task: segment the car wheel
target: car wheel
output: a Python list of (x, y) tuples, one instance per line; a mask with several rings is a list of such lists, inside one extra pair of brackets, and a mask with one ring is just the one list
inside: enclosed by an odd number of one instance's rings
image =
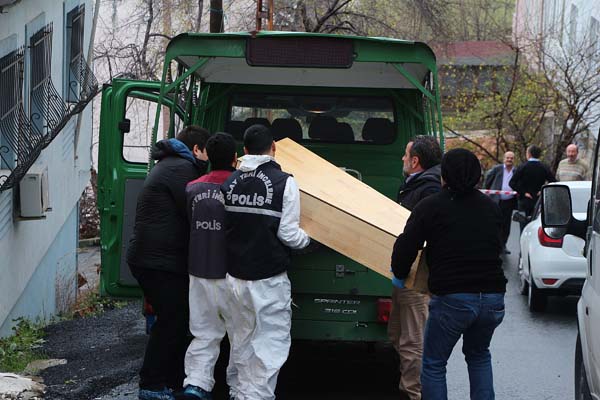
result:
[(529, 285), (528, 292), (528, 303), (530, 311), (535, 312), (540, 312), (544, 311), (547, 305), (547, 298), (546, 294), (541, 291), (536, 286), (532, 278)]
[(519, 261), (518, 271), (519, 277), (519, 293), (522, 295), (528, 295), (528, 283), (524, 276), (523, 261), (522, 257), (520, 254)]
[(592, 400), (591, 393), (587, 380), (585, 365), (583, 361), (581, 343), (579, 335), (578, 334), (577, 340), (575, 358), (575, 400)]

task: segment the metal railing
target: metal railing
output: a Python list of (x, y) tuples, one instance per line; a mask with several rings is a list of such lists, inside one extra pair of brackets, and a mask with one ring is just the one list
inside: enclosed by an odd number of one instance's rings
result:
[[(73, 70), (69, 73), (68, 90), (76, 90), (77, 102), (66, 103), (55, 87), (51, 79), (52, 45), (52, 24), (49, 24), (31, 36), (29, 48), (30, 60), (29, 111), (25, 113), (23, 93), (25, 49), (21, 48), (0, 59), (0, 85), (2, 92), (0, 99), (0, 192), (16, 186), (39, 156), (42, 150), (48, 146), (64, 127), (71, 117), (81, 112), (98, 92), (98, 84), (96, 78), (83, 57), (83, 51), (76, 52), (69, 60), (69, 68)], [(77, 38), (71, 37), (71, 47), (74, 40), (78, 40), (82, 48), (83, 32), (83, 8), (80, 7), (79, 22), (81, 26), (72, 32), (77, 33)]]

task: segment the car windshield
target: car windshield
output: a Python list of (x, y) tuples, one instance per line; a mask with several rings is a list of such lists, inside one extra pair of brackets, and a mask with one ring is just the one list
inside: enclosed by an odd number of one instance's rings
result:
[(588, 188), (571, 188), (572, 208), (572, 213), (587, 213), (587, 208), (588, 203), (590, 196), (591, 190), (588, 186)]

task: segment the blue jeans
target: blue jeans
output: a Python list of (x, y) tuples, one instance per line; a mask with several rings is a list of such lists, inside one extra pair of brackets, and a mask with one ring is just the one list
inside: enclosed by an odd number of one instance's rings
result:
[(489, 347), (495, 328), (501, 323), (504, 317), (504, 293), (479, 294), (462, 293), (440, 296), (433, 296), (429, 305), (429, 317), (427, 321), (425, 332), (421, 379), (423, 400), (447, 400), (446, 371), (446, 365), (453, 349), (460, 337), (463, 336), (463, 350), (468, 367), (470, 386), (470, 398), (474, 400), (491, 400), (495, 398), (493, 386), (493, 378), (490, 352)]

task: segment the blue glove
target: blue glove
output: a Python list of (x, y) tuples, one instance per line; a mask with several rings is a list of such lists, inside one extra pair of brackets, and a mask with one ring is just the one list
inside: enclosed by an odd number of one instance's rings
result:
[(398, 279), (397, 277), (393, 276), (392, 281), (393, 286), (398, 287), (396, 288), (401, 288), (401, 289), (405, 288), (404, 279)]

